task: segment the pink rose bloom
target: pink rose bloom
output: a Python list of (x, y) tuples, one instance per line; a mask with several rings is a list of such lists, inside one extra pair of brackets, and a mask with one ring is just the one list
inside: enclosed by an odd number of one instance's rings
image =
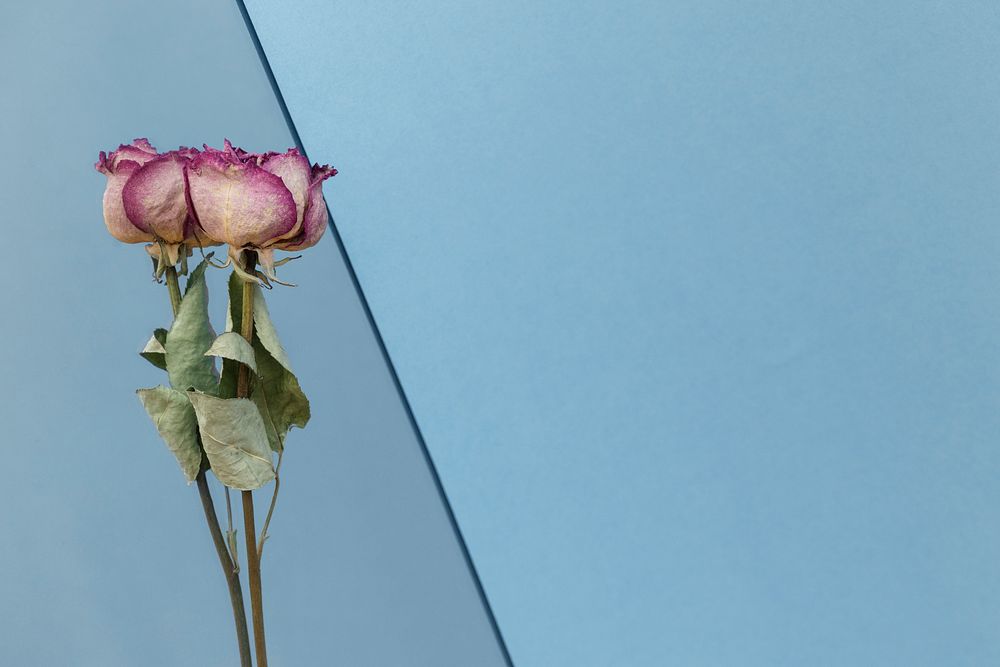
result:
[(160, 243), (167, 249), (169, 264), (176, 264), (181, 245), (202, 246), (209, 240), (198, 236), (198, 229), (188, 206), (186, 179), (187, 165), (199, 151), (184, 147), (160, 155), (147, 139), (137, 139), (130, 145), (122, 145), (110, 154), (100, 153), (96, 169), (108, 177), (104, 200), (104, 215), (107, 228), (114, 237), (126, 243), (152, 242), (157, 245), (147, 247), (151, 255), (158, 256)]
[(219, 150), (205, 146), (188, 165), (188, 182), (190, 201), (198, 224), (211, 239), (229, 245), (229, 257), (239, 269), (244, 250), (255, 250), (267, 277), (274, 280), (274, 249), (297, 251), (316, 245), (327, 227), (327, 212), (321, 183), (338, 172), (330, 166), (312, 165), (294, 148), (282, 153), (271, 152), (260, 154), (248, 153), (225, 140), (224, 149)]

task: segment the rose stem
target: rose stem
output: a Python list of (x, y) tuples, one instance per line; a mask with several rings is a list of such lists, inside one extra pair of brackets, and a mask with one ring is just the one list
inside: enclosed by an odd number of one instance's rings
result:
[[(208, 484), (204, 467), (197, 474), (196, 481), (207, 524), (228, 586), (234, 618), (239, 650), (241, 667), (252, 667), (252, 660), (243, 594), (240, 579), (223, 537)], [(166, 269), (166, 280), (172, 308), (175, 318), (180, 308), (181, 297), (176, 269), (171, 266)]]
[[(253, 498), (252, 491), (242, 491), (242, 500), (251, 608), (257, 663), (257, 667), (267, 667), (266, 645), (264, 625), (260, 563), (260, 554), (257, 548)], [(253, 318), (254, 284), (245, 280), (242, 292), (242, 335), (252, 346), (254, 329)], [(237, 387), (237, 398), (249, 398), (250, 370), (246, 365), (240, 364)], [(255, 274), (257, 259), (256, 252), (247, 250), (246, 253), (245, 272), (251, 276)]]

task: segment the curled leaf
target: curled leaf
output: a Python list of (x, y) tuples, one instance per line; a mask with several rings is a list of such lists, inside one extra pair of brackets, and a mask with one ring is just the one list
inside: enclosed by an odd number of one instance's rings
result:
[(310, 404), (299, 384), (297, 378), (265, 350), (259, 349), (258, 353), (260, 373), (251, 397), (257, 406), (266, 425), (271, 448), (278, 452), (283, 448), (287, 433), (293, 425), (304, 429), (310, 418)]
[(245, 364), (256, 373), (257, 369), (253, 347), (237, 332), (224, 332), (216, 338), (209, 349), (205, 352), (205, 356), (217, 356)]
[(201, 448), (198, 443), (198, 425), (193, 407), (185, 393), (162, 386), (147, 389), (139, 389), (137, 393), (143, 405), (166, 444), (175, 457), (189, 483), (198, 476), (202, 460)]
[(280, 365), (290, 373), (292, 372), (290, 359), (280, 342), (277, 332), (270, 317), (266, 302), (261, 289), (254, 285), (254, 321), (256, 333), (262, 345)]
[(163, 370), (167, 370), (166, 361), (166, 351), (164, 344), (166, 340), (167, 330), (159, 328), (155, 330), (143, 349), (139, 354), (153, 365)]

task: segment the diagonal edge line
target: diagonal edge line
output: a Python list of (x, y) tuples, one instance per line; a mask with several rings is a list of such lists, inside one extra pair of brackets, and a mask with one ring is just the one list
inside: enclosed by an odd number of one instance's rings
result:
[[(414, 434), (417, 440), (454, 533), (501, 652), (508, 667), (514, 667), (511, 657), (463, 535), (435, 465), (380, 332), (335, 222), (327, 204), (329, 226), (356, 293), (360, 301), (370, 328), (375, 338), (386, 366), (389, 372)], [(296, 146), (308, 161), (308, 156), (262, 45), (244, 0), (235, 0), (245, 23), (248, 32)]]

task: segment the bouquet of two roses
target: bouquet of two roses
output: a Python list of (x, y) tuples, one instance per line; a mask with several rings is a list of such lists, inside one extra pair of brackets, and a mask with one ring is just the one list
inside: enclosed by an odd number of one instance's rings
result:
[[(196, 483), (215, 548), (229, 588), (242, 667), (252, 667), (251, 652), (240, 574), (238, 541), (232, 523), (231, 488), (242, 493), (245, 550), (257, 667), (267, 666), (260, 570), (260, 560), (279, 485), (279, 473), (286, 437), (292, 425), (304, 429), (310, 417), (309, 403), (298, 382), (267, 309), (262, 289), (280, 283), (276, 268), (296, 257), (275, 258), (275, 250), (295, 252), (314, 246), (326, 230), (328, 215), (321, 184), (338, 172), (330, 166), (311, 165), (298, 151), (251, 153), (232, 146), (227, 139), (222, 150), (183, 148), (160, 154), (146, 139), (138, 139), (108, 154), (101, 152), (96, 168), (107, 176), (103, 214), (108, 231), (121, 242), (144, 245), (153, 262), (155, 279), (166, 284), (174, 319), (168, 328), (156, 328), (140, 355), (167, 374), (167, 383), (138, 391), (139, 398), (188, 481)], [(217, 335), (209, 319), (205, 270), (232, 267), (228, 284), (229, 302), (225, 331)], [(211, 471), (225, 487), (228, 524), (223, 534), (206, 477)], [(252, 492), (272, 483), (272, 499), (258, 539)], [(210, 247), (226, 245), (226, 261), (216, 261)], [(190, 273), (187, 265), (196, 252), (203, 258)], [(179, 276), (187, 276), (183, 294)]]

